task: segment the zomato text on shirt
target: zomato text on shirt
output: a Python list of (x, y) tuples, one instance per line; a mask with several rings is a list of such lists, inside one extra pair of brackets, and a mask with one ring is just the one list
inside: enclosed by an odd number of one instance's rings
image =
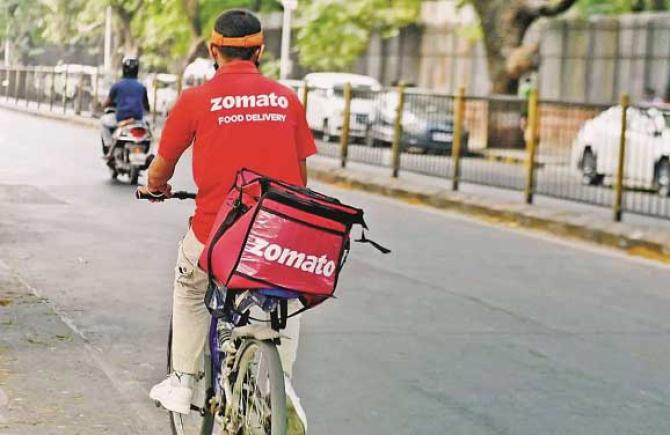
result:
[(287, 115), (278, 113), (256, 113), (254, 114), (235, 114), (223, 116), (218, 117), (218, 123), (219, 125), (235, 123), (248, 122), (285, 122)]

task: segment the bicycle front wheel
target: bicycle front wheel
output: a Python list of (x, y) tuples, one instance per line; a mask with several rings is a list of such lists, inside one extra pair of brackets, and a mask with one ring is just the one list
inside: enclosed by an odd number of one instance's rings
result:
[[(208, 434), (212, 433), (213, 416), (208, 412), (203, 416), (198, 410), (191, 410), (190, 414), (184, 414), (168, 411), (173, 435), (195, 435)], [(207, 355), (204, 355), (202, 365), (205, 371), (204, 376), (199, 376), (193, 387), (194, 393), (193, 402), (203, 409), (207, 411), (206, 395), (206, 390), (211, 378), (211, 371), (209, 367)], [(168, 338), (167, 355), (167, 369), (169, 375), (173, 370), (172, 363), (171, 352), (173, 333), (171, 319)]]
[(237, 375), (233, 388), (233, 421), (239, 435), (286, 435), (286, 401), (283, 370), (276, 346), (269, 342), (254, 340), (248, 340), (244, 343), (240, 356)]

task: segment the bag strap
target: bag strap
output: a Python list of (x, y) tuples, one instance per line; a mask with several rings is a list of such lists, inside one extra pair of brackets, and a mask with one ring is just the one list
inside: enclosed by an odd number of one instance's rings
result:
[[(242, 196), (243, 192), (240, 188), (238, 197), (222, 223), (219, 227), (209, 243), (207, 254), (208, 291), (206, 292), (205, 301), (208, 307), (213, 292), (216, 288), (215, 278), (213, 274), (212, 253), (216, 244), (233, 223), (246, 211), (246, 208), (242, 202)], [(234, 297), (233, 292), (227, 290), (224, 302), (223, 313), (231, 312), (234, 302)]]
[(355, 242), (362, 243), (368, 243), (378, 250), (383, 254), (387, 254), (391, 252), (391, 250), (370, 239), (366, 238), (365, 233), (365, 228), (361, 229), (361, 234), (360, 238), (355, 240)]
[(270, 316), (270, 320), (271, 326), (273, 330), (278, 331), (285, 328), (287, 324), (288, 314), (288, 301), (285, 299), (281, 299), (276, 309), (271, 312)]

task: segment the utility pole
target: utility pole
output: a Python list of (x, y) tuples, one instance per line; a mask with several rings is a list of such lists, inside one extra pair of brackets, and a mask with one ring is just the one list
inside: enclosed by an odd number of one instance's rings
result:
[(4, 46), (4, 65), (9, 66), (12, 61), (11, 51), (12, 47), (11, 41), (11, 28), (10, 23), (12, 22), (12, 18), (19, 4), (15, 2), (8, 2), (6, 6), (5, 12), (6, 16), (6, 22)]
[(104, 74), (107, 78), (111, 77), (112, 69), (112, 9), (109, 5), (106, 10), (105, 28), (104, 41)]
[(9, 32), (10, 28), (9, 24), (9, 20), (8, 18), (6, 25), (5, 37), (4, 46), (4, 64), (6, 67), (10, 65), (11, 58), (10, 55), (11, 46), (9, 38)]
[(291, 30), (292, 16), (293, 11), (297, 8), (298, 0), (282, 0), (282, 4), (284, 9), (283, 16), (282, 34), (281, 43), (280, 74), (280, 79), (287, 79), (290, 73), (292, 68), (290, 56)]

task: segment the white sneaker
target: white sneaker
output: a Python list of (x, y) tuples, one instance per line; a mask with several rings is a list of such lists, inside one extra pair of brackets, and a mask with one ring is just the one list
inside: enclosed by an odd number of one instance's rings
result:
[(170, 411), (186, 414), (190, 412), (191, 405), (192, 387), (194, 380), (194, 376), (187, 374), (180, 374), (173, 372), (164, 380), (152, 388), (149, 394), (151, 399), (159, 403), (165, 408)]
[[(295, 391), (289, 378), (285, 376), (284, 378), (287, 401), (287, 417), (288, 421), (287, 426), (287, 435), (303, 435), (307, 433), (307, 425), (306, 414), (301, 405), (300, 400)], [(301, 425), (303, 427), (297, 427)]]

